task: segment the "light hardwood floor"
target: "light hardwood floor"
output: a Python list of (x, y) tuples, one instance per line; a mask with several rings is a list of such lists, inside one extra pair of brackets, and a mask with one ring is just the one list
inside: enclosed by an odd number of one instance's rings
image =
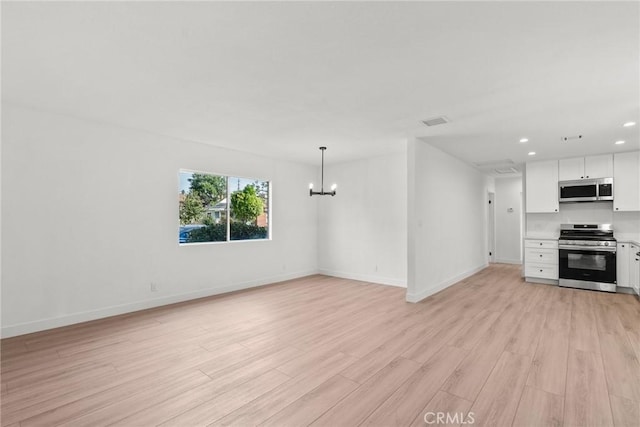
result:
[(320, 276), (315, 276), (260, 288), (2, 340), (1, 367), (1, 420), (3, 426), (128, 426), (257, 425), (288, 426), (425, 425), (424, 414), (446, 412), (462, 421), (471, 413), (476, 425), (503, 426), (639, 426), (640, 421), (640, 303), (631, 295), (610, 294), (523, 283), (518, 266), (496, 264), (418, 304), (405, 303), (404, 289)]

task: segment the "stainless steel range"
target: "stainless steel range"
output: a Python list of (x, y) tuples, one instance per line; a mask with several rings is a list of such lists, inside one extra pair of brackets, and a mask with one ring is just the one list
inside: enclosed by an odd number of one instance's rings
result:
[(616, 240), (613, 235), (613, 230), (611, 224), (562, 224), (559, 241), (559, 285), (565, 287), (579, 288), (612, 292), (616, 292)]

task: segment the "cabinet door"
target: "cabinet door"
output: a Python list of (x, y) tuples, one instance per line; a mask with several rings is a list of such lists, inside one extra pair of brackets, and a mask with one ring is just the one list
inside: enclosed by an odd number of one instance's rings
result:
[(525, 277), (535, 278), (539, 278), (555, 280), (559, 280), (559, 270), (557, 265), (541, 264), (535, 264), (525, 263)]
[(552, 161), (530, 162), (526, 164), (526, 213), (553, 213), (558, 212), (559, 208), (558, 195), (558, 161), (554, 160)]
[(529, 263), (536, 264), (541, 264), (558, 265), (558, 250), (549, 249), (545, 249), (525, 248), (525, 264)]
[(638, 255), (639, 247), (632, 244), (629, 249), (629, 258), (628, 256), (630, 272), (629, 277), (630, 286), (635, 290), (636, 294), (640, 295), (640, 256)]
[(613, 177), (613, 157), (610, 153), (606, 155), (590, 156), (584, 158), (584, 168), (585, 178), (608, 178)]
[(624, 153), (616, 153), (614, 156), (614, 181), (613, 185), (614, 189), (614, 211), (640, 211), (640, 151)]
[(618, 287), (630, 287), (630, 266), (629, 262), (630, 258), (629, 253), (630, 255), (629, 244), (627, 243), (617, 243), (616, 264), (616, 281)]
[(563, 159), (559, 160), (559, 181), (573, 180), (577, 180), (585, 178), (585, 174), (584, 172), (585, 166), (584, 157), (575, 158)]

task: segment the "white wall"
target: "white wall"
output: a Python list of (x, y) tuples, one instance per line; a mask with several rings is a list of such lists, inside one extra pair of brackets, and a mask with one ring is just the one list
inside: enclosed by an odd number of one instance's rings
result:
[[(317, 167), (296, 164), (174, 139), (16, 107), (2, 104), (2, 131), (2, 335), (10, 336), (188, 299), (317, 273), (317, 199), (308, 197), (305, 186), (316, 176)], [(272, 207), (273, 240), (180, 246), (177, 241), (178, 215), (178, 172), (180, 168), (267, 179), (273, 182)], [(158, 286), (158, 292), (149, 291), (152, 282)]]
[(408, 301), (416, 302), (478, 271), (487, 265), (487, 194), (493, 187), (493, 180), (461, 161), (420, 140), (410, 139), (408, 143)]
[(521, 264), (522, 260), (521, 252), (522, 242), (521, 238), (522, 230), (522, 177), (495, 178), (495, 240), (496, 244), (495, 253), (495, 261), (499, 263), (506, 263)]
[[(334, 182), (338, 184), (337, 195), (333, 197), (319, 196), (319, 268), (321, 273), (341, 277), (399, 286), (406, 286), (406, 265), (407, 179), (406, 146), (401, 152), (380, 157), (369, 158), (325, 167), (325, 189)], [(316, 188), (320, 184), (316, 180)]]

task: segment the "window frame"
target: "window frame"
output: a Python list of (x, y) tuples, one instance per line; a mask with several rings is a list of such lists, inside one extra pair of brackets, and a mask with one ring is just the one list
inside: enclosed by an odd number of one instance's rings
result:
[[(179, 230), (181, 226), (178, 227), (178, 246), (196, 246), (214, 244), (243, 243), (250, 242), (257, 242), (272, 241), (272, 180), (238, 175), (232, 175), (216, 173), (193, 169), (183, 168), (178, 168), (178, 187), (180, 195), (180, 178), (182, 173), (199, 174), (203, 174), (222, 177), (225, 179), (226, 187), (226, 199), (227, 201), (225, 210), (226, 216), (226, 240), (222, 241), (192, 242), (180, 243)], [(237, 178), (245, 180), (258, 181), (267, 183), (267, 193), (268, 191), (267, 206), (268, 219), (267, 226), (267, 237), (258, 239), (231, 239), (231, 194), (229, 182), (230, 178)], [(180, 222), (180, 204), (178, 204), (178, 225)]]

